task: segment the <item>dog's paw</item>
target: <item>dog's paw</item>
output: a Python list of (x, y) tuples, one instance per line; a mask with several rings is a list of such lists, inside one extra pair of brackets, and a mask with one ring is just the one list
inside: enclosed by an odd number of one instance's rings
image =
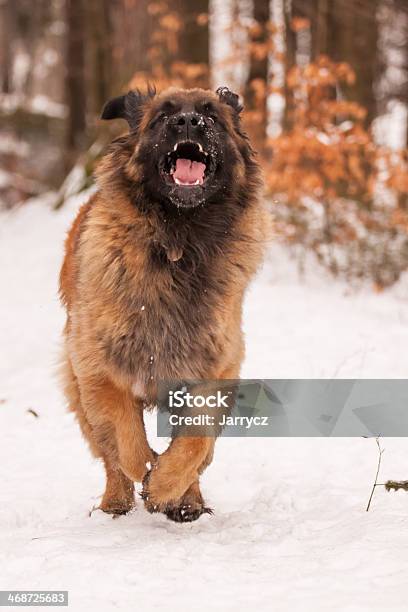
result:
[(127, 514), (134, 509), (135, 505), (134, 501), (127, 500), (123, 500), (109, 499), (111, 500), (103, 501), (97, 509), (99, 509), (108, 514), (115, 516), (119, 516)]
[(206, 514), (213, 515), (213, 511), (210, 507), (205, 507), (201, 504), (195, 503), (190, 504), (182, 504), (179, 506), (168, 507), (164, 513), (167, 517), (170, 520), (181, 523), (190, 522), (196, 521), (202, 514)]
[(151, 513), (160, 512), (164, 512), (169, 505), (174, 505), (181, 497), (183, 491), (180, 489), (178, 477), (174, 474), (169, 477), (165, 472), (163, 477), (163, 470), (159, 463), (155, 463), (145, 475), (142, 481), (142, 489), (141, 496), (144, 502), (145, 508)]
[(212, 515), (214, 511), (210, 508), (205, 506), (201, 494), (195, 495), (188, 491), (178, 500), (165, 503), (160, 503), (150, 494), (149, 486), (151, 475), (151, 470), (145, 474), (143, 481), (143, 488), (140, 494), (144, 502), (146, 510), (151, 513), (156, 513), (161, 512), (170, 520), (181, 523), (192, 522), (196, 520), (203, 514), (207, 514)]

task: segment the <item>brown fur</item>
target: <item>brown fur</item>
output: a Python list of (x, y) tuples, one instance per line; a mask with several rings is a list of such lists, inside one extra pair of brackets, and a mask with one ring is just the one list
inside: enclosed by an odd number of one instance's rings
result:
[[(154, 401), (157, 382), (164, 379), (206, 379), (237, 378), (245, 351), (241, 329), (242, 302), (245, 289), (260, 261), (267, 223), (266, 214), (259, 200), (259, 170), (245, 136), (241, 130), (234, 110), (211, 92), (172, 90), (145, 102), (138, 130), (114, 142), (99, 166), (97, 174), (99, 190), (81, 209), (67, 237), (65, 258), (60, 275), (61, 298), (67, 309), (64, 369), (65, 393), (94, 455), (104, 460), (108, 484), (100, 507), (106, 512), (125, 513), (133, 506), (133, 482), (145, 480), (145, 506), (151, 511), (162, 511), (175, 520), (194, 520), (205, 510), (198, 483), (199, 475), (212, 459), (214, 440), (210, 438), (177, 438), (159, 458), (148, 446), (143, 423), (143, 409)], [(220, 115), (236, 160), (227, 167), (233, 180), (227, 190), (211, 203), (192, 211), (165, 209), (142, 189), (144, 166), (138, 155), (149, 134), (149, 120), (168, 96), (175, 100), (210, 98)], [(187, 504), (192, 510), (188, 518), (180, 518), (179, 508)], [(153, 467), (147, 477), (149, 462)]]

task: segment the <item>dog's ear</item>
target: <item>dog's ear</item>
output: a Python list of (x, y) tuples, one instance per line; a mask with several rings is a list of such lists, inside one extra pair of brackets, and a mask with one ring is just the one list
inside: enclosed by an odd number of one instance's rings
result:
[(154, 97), (156, 92), (154, 88), (149, 86), (147, 92), (143, 93), (138, 90), (130, 91), (125, 95), (119, 96), (112, 99), (107, 102), (104, 107), (101, 114), (101, 119), (106, 120), (121, 118), (126, 120), (131, 130), (133, 131), (137, 129), (142, 118), (145, 104)]
[(235, 110), (237, 114), (241, 113), (243, 109), (243, 105), (240, 103), (239, 96), (235, 93), (231, 91), (228, 87), (220, 87), (216, 90), (216, 94), (218, 95), (220, 102), (227, 104)]
[(126, 95), (122, 95), (114, 98), (110, 100), (105, 104), (101, 114), (101, 119), (106, 120), (121, 118), (126, 119), (126, 115), (125, 104)]

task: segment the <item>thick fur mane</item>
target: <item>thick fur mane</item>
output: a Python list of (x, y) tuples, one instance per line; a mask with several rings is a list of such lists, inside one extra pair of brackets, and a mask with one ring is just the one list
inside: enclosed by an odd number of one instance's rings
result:
[[(261, 176), (255, 156), (240, 126), (238, 97), (225, 88), (215, 94), (201, 90), (170, 90), (139, 104), (141, 96), (126, 94), (106, 103), (104, 119), (126, 118), (131, 133), (114, 141), (97, 168), (98, 191), (80, 211), (68, 235), (65, 258), (60, 275), (60, 294), (68, 313), (65, 329), (64, 386), (67, 399), (95, 456), (103, 458), (108, 482), (100, 508), (115, 515), (128, 512), (134, 505), (133, 481), (143, 481), (143, 499), (148, 512), (163, 512), (174, 521), (191, 521), (207, 511), (199, 489), (198, 476), (212, 460), (214, 437), (177, 438), (159, 458), (149, 447), (143, 423), (143, 409), (156, 401), (160, 381), (198, 379), (238, 379), (245, 349), (241, 324), (244, 292), (261, 261), (268, 228), (268, 216), (260, 196)], [(206, 168), (197, 182), (177, 177), (177, 161), (191, 160), (189, 168), (194, 177), (194, 162)], [(191, 141), (192, 134), (202, 157), (183, 151), (172, 166), (172, 155)], [(166, 103), (172, 105), (173, 115), (165, 116)]]

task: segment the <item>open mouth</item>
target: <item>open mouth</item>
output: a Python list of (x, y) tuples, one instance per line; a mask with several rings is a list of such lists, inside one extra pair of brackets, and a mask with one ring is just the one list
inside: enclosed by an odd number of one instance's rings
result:
[(175, 144), (173, 150), (165, 156), (162, 166), (162, 170), (167, 181), (184, 187), (203, 186), (211, 167), (211, 156), (205, 152), (201, 144), (189, 141), (186, 141)]

